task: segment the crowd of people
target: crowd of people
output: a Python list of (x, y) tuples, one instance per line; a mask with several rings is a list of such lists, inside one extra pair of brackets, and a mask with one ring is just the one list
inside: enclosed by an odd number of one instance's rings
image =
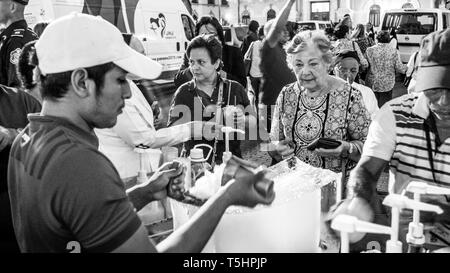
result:
[[(271, 143), (269, 151), (273, 164), (294, 156), (315, 167), (342, 173), (343, 199), (330, 213), (330, 218), (344, 212), (373, 222), (386, 223), (378, 215), (386, 215), (375, 187), (380, 175), (389, 165), (393, 178), (389, 185), (391, 193), (401, 193), (413, 179), (447, 187), (450, 175), (450, 30), (432, 33), (424, 38), (419, 52), (413, 53), (408, 65), (401, 63), (395, 29), (375, 32), (371, 24), (355, 24), (347, 14), (334, 28), (323, 31), (299, 30), (293, 33), (288, 18), (295, 0), (288, 0), (278, 15), (263, 25), (251, 20), (248, 33), (240, 48), (225, 44), (223, 27), (213, 15), (200, 17), (195, 27), (196, 37), (190, 41), (174, 82), (177, 89), (172, 99), (166, 128), (157, 128), (155, 121), (159, 115), (157, 99), (148, 95), (145, 81), (157, 78), (162, 70), (161, 65), (147, 57), (143, 44), (132, 34), (121, 33), (115, 26), (99, 17), (83, 14), (66, 15), (50, 23), (37, 24), (34, 30), (28, 29), (23, 13), (27, 0), (0, 1), (0, 22), (7, 27), (1, 34), (0, 57), (0, 252), (65, 252), (69, 242), (77, 242), (83, 252), (199, 252), (204, 247), (227, 207), (231, 205), (254, 206), (258, 204), (271, 204), (275, 195), (262, 196), (253, 185), (264, 178), (264, 172), (233, 179), (203, 205), (190, 221), (156, 246), (149, 240), (143, 217), (156, 221), (169, 217), (170, 207), (167, 196), (169, 187), (182, 191), (185, 169), (179, 161), (164, 160), (163, 147), (176, 146), (180, 154), (186, 154), (198, 144), (206, 144), (212, 148), (212, 156), (207, 159), (211, 165), (221, 164), (227, 147), (234, 156), (242, 157), (240, 145), (243, 139)], [(444, 208), (444, 215), (426, 215), (429, 222), (450, 222), (450, 205), (445, 197), (426, 198)], [(411, 78), (407, 95), (393, 99), (392, 92), (399, 73)], [(245, 136), (233, 135), (228, 147), (221, 126), (237, 128), (246, 132)], [(402, 214), (401, 234), (405, 234), (411, 215)], [(140, 184), (132, 179), (142, 171), (150, 178)], [(353, 243), (363, 240), (361, 236), (352, 238)]]

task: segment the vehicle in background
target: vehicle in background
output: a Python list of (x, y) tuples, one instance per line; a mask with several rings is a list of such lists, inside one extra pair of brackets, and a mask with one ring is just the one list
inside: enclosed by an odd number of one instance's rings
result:
[(317, 21), (312, 20), (308, 21), (300, 21), (296, 22), (297, 27), (295, 28), (298, 30), (323, 30), (323, 31), (327, 28), (328, 28), (332, 27), (332, 23), (329, 21)]
[(243, 41), (248, 32), (248, 25), (241, 25), (235, 26), (231, 25), (229, 26), (225, 26), (223, 27), (225, 42), (227, 45), (234, 46), (240, 48)]
[(432, 32), (445, 29), (450, 27), (450, 10), (442, 9), (398, 9), (394, 10), (390, 10), (385, 12), (381, 30), (385, 30), (389, 31), (391, 28), (395, 28), (397, 35), (399, 49), (402, 62), (407, 63), (411, 55), (419, 49), (422, 38)]
[(181, 0), (168, 0), (160, 1), (138, 0), (116, 1), (88, 0), (30, 0), (25, 9), (25, 18), (31, 28), (37, 23), (44, 21), (48, 22), (73, 12), (80, 12), (95, 15), (99, 15), (119, 28), (120, 31), (126, 33), (132, 33), (142, 41), (146, 50), (147, 55), (158, 62), (163, 66), (163, 71), (160, 77), (153, 82), (157, 85), (173, 85), (173, 80), (174, 76), (183, 62), (183, 57), (189, 42), (194, 37), (195, 27), (194, 22), (186, 7)]

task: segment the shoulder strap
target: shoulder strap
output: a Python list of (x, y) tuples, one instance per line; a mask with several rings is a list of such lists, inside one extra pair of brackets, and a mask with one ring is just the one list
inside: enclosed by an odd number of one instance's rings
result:
[(351, 100), (352, 92), (354, 88), (349, 84), (349, 93), (347, 105), (345, 114), (343, 132), (343, 136), (342, 134), (343, 140), (347, 137), (348, 133), (348, 114), (351, 108), (351, 104), (350, 106)]

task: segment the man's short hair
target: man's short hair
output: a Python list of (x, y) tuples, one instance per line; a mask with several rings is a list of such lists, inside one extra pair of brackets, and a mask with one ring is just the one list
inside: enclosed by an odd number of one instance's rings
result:
[(251, 20), (249, 24), (249, 30), (256, 33), (259, 27), (259, 23), (257, 21), (253, 20)]
[[(71, 82), (71, 78), (73, 71), (67, 71), (65, 72), (56, 73), (45, 75), (47, 76), (41, 75), (40, 78), (40, 91), (43, 99), (46, 99), (54, 101), (65, 96), (69, 89)], [(105, 74), (113, 69), (118, 66), (111, 62), (109, 63), (95, 66), (91, 67), (85, 69), (88, 75), (88, 78), (93, 80), (96, 85), (96, 95), (100, 94), (100, 90), (104, 84)]]

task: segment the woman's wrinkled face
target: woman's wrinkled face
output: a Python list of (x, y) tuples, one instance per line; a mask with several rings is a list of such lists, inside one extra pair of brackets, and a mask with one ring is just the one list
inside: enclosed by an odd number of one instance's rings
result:
[(302, 86), (312, 92), (319, 91), (326, 85), (326, 81), (328, 73), (328, 69), (329, 65), (323, 60), (323, 56), (322, 52), (314, 46), (309, 46), (304, 50), (295, 54), (292, 59), (292, 66), (298, 82)]

